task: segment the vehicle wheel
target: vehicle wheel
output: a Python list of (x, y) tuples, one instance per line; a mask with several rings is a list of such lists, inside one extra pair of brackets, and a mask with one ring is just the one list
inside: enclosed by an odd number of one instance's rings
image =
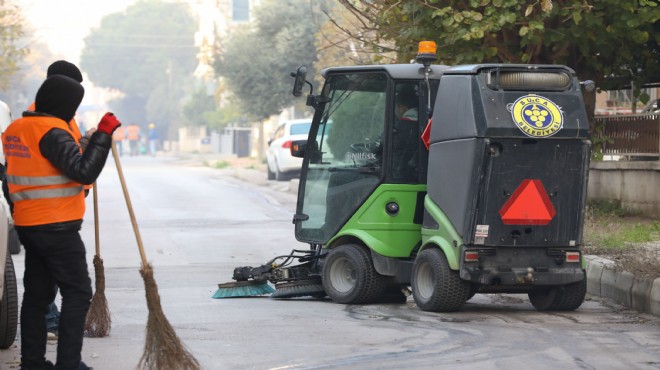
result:
[(528, 296), (533, 306), (540, 311), (573, 311), (580, 307), (584, 300), (587, 289), (586, 277), (582, 281), (566, 285), (553, 287), (542, 291), (529, 293)]
[(13, 344), (17, 333), (18, 317), (18, 296), (15, 272), (13, 262), (9, 253), (6, 258), (6, 263), (4, 277), (4, 287), (2, 297), (0, 301), (0, 349), (7, 349)]
[(443, 253), (439, 248), (428, 248), (420, 253), (417, 257), (413, 266), (412, 275), (412, 281), (413, 297), (417, 305), (424, 311), (446, 312), (450, 312), (459, 310), (467, 300), (470, 295), (471, 288), (469, 283), (460, 279), (458, 272), (451, 270)]
[(285, 179), (284, 173), (279, 170), (279, 165), (278, 167), (277, 162), (275, 162), (275, 168), (274, 177), (276, 181), (284, 181)]
[(335, 302), (347, 304), (359, 304), (376, 302), (386, 290), (386, 280), (384, 276), (377, 273), (373, 265), (369, 250), (362, 246), (354, 244), (347, 244), (334, 248), (329, 252), (323, 267), (323, 285), (327, 294)]
[(7, 243), (10, 254), (14, 255), (15, 254), (19, 254), (21, 250), (21, 245), (17, 232), (13, 226), (10, 226), (8, 232), (8, 239)]
[(270, 180), (274, 180), (275, 178), (275, 173), (271, 170), (269, 165), (267, 165), (267, 179)]

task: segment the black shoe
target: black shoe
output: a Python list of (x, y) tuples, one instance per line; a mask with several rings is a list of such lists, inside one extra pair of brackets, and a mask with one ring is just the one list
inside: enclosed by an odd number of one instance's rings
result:
[(79, 370), (93, 370), (93, 367), (91, 367), (87, 366), (84, 362), (81, 361), (79, 366), (78, 369)]
[(20, 370), (31, 370), (35, 369), (44, 370), (54, 370), (55, 368), (54, 364), (50, 361), (46, 360), (45, 363), (41, 367), (37, 368), (30, 367), (30, 368), (25, 367), (21, 366)]

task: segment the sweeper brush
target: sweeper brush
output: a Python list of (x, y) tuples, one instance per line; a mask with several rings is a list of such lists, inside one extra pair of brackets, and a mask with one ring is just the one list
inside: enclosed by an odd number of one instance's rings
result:
[[(233, 275), (234, 282), (218, 284), (218, 289), (211, 298), (233, 298), (240, 297), (261, 296), (273, 293), (271, 298), (288, 298), (306, 296), (326, 296), (322, 286), (320, 274), (321, 246), (317, 245), (313, 250), (294, 250), (288, 255), (277, 256), (261, 266), (255, 267), (248, 266), (235, 268)], [(276, 286), (274, 290), (269, 284), (269, 282)]]
[(248, 281), (241, 281), (218, 284), (218, 289), (212, 297), (213, 298), (227, 298), (244, 297), (266, 295), (276, 291), (269, 285), (267, 281), (260, 281), (250, 280)]

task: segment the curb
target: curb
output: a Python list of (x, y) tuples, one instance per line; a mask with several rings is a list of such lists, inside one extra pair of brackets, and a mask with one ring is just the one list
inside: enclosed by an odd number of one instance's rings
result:
[(643, 313), (648, 313), (660, 317), (660, 278), (650, 279), (636, 278), (632, 273), (625, 271), (616, 271), (614, 267), (614, 262), (597, 256), (585, 256), (587, 267), (587, 293), (592, 295), (610, 299), (622, 305), (633, 309)]

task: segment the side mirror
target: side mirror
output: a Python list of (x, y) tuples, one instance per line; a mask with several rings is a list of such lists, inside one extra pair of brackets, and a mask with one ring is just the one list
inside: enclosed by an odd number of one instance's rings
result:
[(302, 158), (304, 157), (307, 146), (307, 140), (296, 140), (292, 142), (290, 149), (291, 154), (293, 157)]
[(303, 89), (306, 82), (306, 77), (307, 69), (305, 65), (300, 65), (295, 73), (291, 72), (291, 76), (295, 78), (294, 82), (293, 91), (293, 95), (296, 97), (300, 97), (303, 93)]
[(590, 93), (594, 91), (595, 91), (596, 87), (595, 82), (591, 80), (587, 80), (585, 81), (581, 81), (580, 83), (584, 88), (586, 92)]

